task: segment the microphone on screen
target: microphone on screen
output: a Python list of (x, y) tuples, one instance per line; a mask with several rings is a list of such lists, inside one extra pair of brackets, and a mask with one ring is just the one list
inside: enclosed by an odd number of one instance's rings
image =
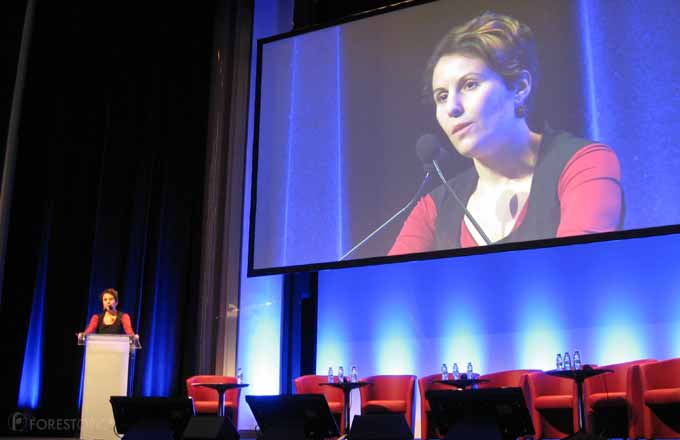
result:
[(434, 167), (433, 162), (440, 159), (443, 154), (443, 152), (435, 135), (427, 133), (429, 134), (422, 135), (418, 140), (416, 144), (416, 151), (418, 156), (424, 167), (426, 173), (434, 174), (436, 171)]
[(416, 150), (417, 154), (424, 166), (425, 175), (418, 189), (412, 198), (406, 204), (387, 220), (374, 230), (342, 256), (338, 260), (342, 261), (362, 246), (374, 236), (398, 217), (424, 195), (435, 173), (435, 169), (433, 164), (440, 154), (440, 150), (437, 144), (428, 140), (428, 136), (434, 138), (432, 134), (425, 134), (419, 138), (416, 144)]
[[(457, 205), (463, 210), (464, 214), (472, 224), (487, 245), (492, 243), (481, 227), (469, 211), (464, 203), (450, 185), (444, 176), (438, 164), (439, 154), (438, 152), (442, 150), (437, 137), (431, 134), (422, 135), (418, 142), (417, 149), (423, 162), (428, 159), (432, 168), (452, 196)], [(421, 156), (421, 150), (424, 154)], [(427, 170), (427, 165), (425, 165)]]

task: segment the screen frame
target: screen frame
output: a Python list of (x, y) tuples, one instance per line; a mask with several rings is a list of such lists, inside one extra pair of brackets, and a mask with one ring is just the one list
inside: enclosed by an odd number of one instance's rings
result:
[[(252, 157), (250, 199), (247, 269), (247, 277), (253, 277), (303, 272), (314, 272), (322, 270), (339, 269), (397, 263), (461, 257), (516, 251), (595, 243), (615, 240), (632, 239), (675, 234), (680, 233), (680, 224), (628, 229), (601, 233), (494, 244), (464, 248), (435, 250), (431, 251), (388, 256), (386, 255), (337, 261), (329, 261), (295, 265), (256, 268), (254, 265), (256, 225), (258, 169), (263, 51), (265, 44), (287, 39), (378, 15), (387, 14), (400, 10), (435, 2), (438, 0), (406, 0), (400, 2), (322, 23), (301, 28), (257, 40), (257, 50), (252, 148)], [(405, 219), (407, 214), (401, 214)]]

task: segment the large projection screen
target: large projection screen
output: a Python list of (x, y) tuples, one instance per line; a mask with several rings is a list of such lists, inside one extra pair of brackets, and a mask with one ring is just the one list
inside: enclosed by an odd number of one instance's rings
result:
[[(259, 40), (255, 122), (253, 180), (249, 246), (249, 276), (490, 252), (680, 232), (680, 181), (678, 149), (680, 94), (680, 57), (673, 41), (680, 41), (680, 31), (674, 23), (680, 4), (674, 1), (624, 2), (626, 17), (658, 15), (658, 33), (645, 32), (629, 19), (625, 31), (603, 34), (598, 28), (617, 17), (597, 14), (598, 1), (590, 1), (586, 12), (581, 1), (506, 0), (484, 1), (444, 0), (433, 2), (407, 2), (332, 25)], [(478, 160), (460, 155), (438, 117), (428, 63), (438, 42), (453, 28), (487, 11), (510, 16), (532, 28), (539, 66), (530, 82), (531, 109), (525, 118), (529, 130), (541, 137), (533, 149), (532, 172), (517, 173), (519, 183), (490, 196), (478, 187)], [(425, 170), (415, 150), (425, 134), (433, 134), (425, 144), (442, 147), (437, 159), (444, 176), (479, 223), (490, 226), (491, 245), (485, 245), (459, 206), (433, 171), (422, 195), (350, 255), (346, 253), (407, 205), (423, 181)], [(470, 123), (470, 137), (478, 127), (493, 127), (494, 119), (483, 112), (479, 99), (464, 103), (462, 114), (448, 108), (448, 115)], [(455, 88), (465, 72), (479, 73), (468, 64), (451, 71), (441, 66), (438, 82)], [(420, 216), (408, 232), (416, 231), (418, 245), (394, 248), (410, 216)], [(605, 172), (585, 159), (576, 167), (575, 156), (605, 150)], [(473, 87), (494, 80), (483, 71)], [(549, 152), (566, 150), (563, 159), (547, 159)], [(596, 182), (599, 186), (577, 187), (583, 182)]]

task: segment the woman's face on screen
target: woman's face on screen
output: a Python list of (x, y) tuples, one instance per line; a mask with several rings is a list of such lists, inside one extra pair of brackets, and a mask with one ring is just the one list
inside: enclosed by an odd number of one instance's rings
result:
[(114, 296), (115, 295), (109, 294), (111, 293), (107, 293), (102, 296), (102, 305), (104, 309), (106, 309), (115, 310), (117, 306), (117, 302)]
[(465, 157), (480, 159), (498, 153), (500, 148), (507, 144), (519, 119), (515, 115), (514, 92), (507, 87), (500, 75), (486, 65), (482, 59), (468, 55), (454, 53), (441, 57), (433, 70), (433, 95), (435, 103), (437, 120), (455, 149)]

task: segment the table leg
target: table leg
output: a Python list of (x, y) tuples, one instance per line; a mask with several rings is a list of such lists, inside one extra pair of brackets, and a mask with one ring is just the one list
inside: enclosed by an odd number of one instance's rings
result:
[(577, 393), (578, 415), (578, 431), (584, 431), (585, 419), (585, 414), (583, 390), (583, 382), (576, 380), (577, 388)]
[(350, 398), (351, 390), (343, 390), (344, 392), (344, 404), (345, 420), (345, 424), (344, 435), (348, 435), (349, 431), (350, 419)]
[(225, 400), (225, 394), (226, 390), (218, 390), (218, 416), (224, 417), (225, 415), (225, 406), (224, 408)]

